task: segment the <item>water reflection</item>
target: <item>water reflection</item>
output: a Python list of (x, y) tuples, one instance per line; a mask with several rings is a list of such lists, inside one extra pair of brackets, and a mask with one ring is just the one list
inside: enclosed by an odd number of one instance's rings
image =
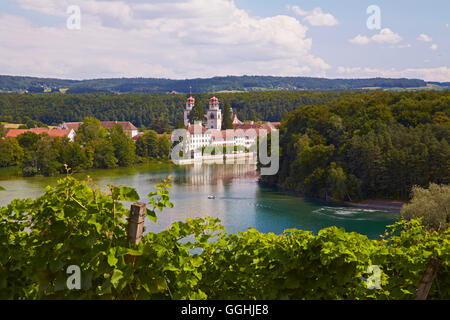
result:
[[(143, 201), (148, 201), (147, 195), (154, 187), (169, 175), (173, 176), (173, 187), (170, 191), (170, 197), (175, 206), (159, 214), (158, 223), (146, 222), (146, 230), (155, 232), (165, 229), (175, 222), (192, 217), (209, 216), (220, 219), (229, 232), (244, 231), (251, 227), (263, 232), (282, 233), (285, 229), (296, 228), (317, 232), (324, 227), (335, 226), (367, 235), (371, 238), (376, 238), (384, 232), (386, 225), (391, 224), (398, 218), (398, 214), (386, 213), (364, 209), (343, 207), (313, 199), (291, 196), (273, 189), (259, 186), (257, 182), (258, 176), (255, 165), (249, 164), (230, 165), (200, 164), (182, 167), (165, 164), (155, 165), (148, 165), (110, 170), (98, 170), (76, 175), (77, 178), (84, 179), (88, 175), (103, 189), (107, 184), (124, 185), (136, 188)], [(4, 206), (15, 198), (35, 198), (43, 193), (47, 185), (54, 185), (59, 178), (30, 178), (1, 181), (0, 185), (4, 186), (7, 190), (0, 193), (0, 205)], [(216, 195), (215, 199), (208, 199), (208, 195)]]

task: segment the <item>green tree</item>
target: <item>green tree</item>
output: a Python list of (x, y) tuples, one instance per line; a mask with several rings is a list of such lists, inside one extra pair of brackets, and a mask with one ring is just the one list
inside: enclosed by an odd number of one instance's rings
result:
[(178, 120), (176, 123), (176, 129), (183, 129), (185, 128), (184, 121), (182, 120)]
[(171, 151), (171, 141), (166, 133), (165, 132), (161, 138), (159, 138), (158, 145), (159, 157), (162, 158), (166, 159), (168, 158)]
[(37, 134), (33, 132), (28, 131), (18, 136), (17, 139), (21, 147), (28, 151), (35, 151), (37, 146), (37, 142), (40, 140), (40, 136)]
[(20, 164), (24, 156), (24, 151), (15, 138), (0, 138), (0, 167), (16, 166)]
[(92, 147), (93, 151), (93, 167), (98, 168), (113, 168), (117, 167), (118, 160), (115, 156), (115, 151), (114, 146), (110, 138), (106, 138), (102, 139), (98, 139), (90, 142), (88, 147)]
[(129, 166), (134, 163), (135, 153), (136, 148), (135, 144), (132, 140), (123, 129), (123, 128), (120, 124), (116, 124), (110, 131), (110, 136), (112, 144), (114, 148), (114, 153), (117, 160), (119, 166)]
[(159, 140), (158, 136), (156, 132), (152, 130), (149, 130), (145, 132), (143, 136), (138, 139), (142, 139), (138, 144), (136, 147), (138, 151), (138, 155), (144, 157), (149, 157), (156, 158), (160, 155), (159, 146)]
[(233, 124), (232, 124), (230, 108), (231, 108), (229, 102), (225, 102), (223, 106), (223, 118), (222, 129), (233, 129)]
[(431, 183), (428, 188), (423, 188), (416, 186), (412, 188), (412, 198), (410, 203), (404, 205), (401, 210), (401, 214), (404, 219), (409, 220), (418, 218), (422, 218), (422, 222), (428, 229), (444, 231), (450, 226), (450, 185), (439, 185)]
[(37, 144), (37, 149), (35, 155), (36, 161), (36, 165), (38, 172), (45, 176), (51, 176), (56, 174), (62, 171), (63, 164), (58, 161), (58, 154), (54, 147), (54, 144), (51, 138), (47, 135), (43, 134), (41, 138)]
[(348, 193), (347, 190), (347, 184), (346, 186), (347, 179), (346, 175), (343, 169), (334, 162), (333, 161), (330, 165), (328, 176), (328, 185), (331, 192), (332, 197), (337, 200), (345, 200)]
[(79, 127), (76, 133), (77, 133), (75, 137), (75, 141), (83, 145), (93, 141), (106, 138), (108, 134), (107, 130), (102, 127), (100, 122), (98, 119), (90, 117), (85, 117), (82, 123)]
[(203, 107), (201, 103), (196, 103), (189, 115), (188, 120), (189, 118), (189, 123), (193, 124), (196, 121), (203, 121), (204, 119), (204, 115), (205, 113)]
[(82, 169), (88, 169), (93, 166), (92, 165), (89, 160), (84, 149), (77, 143), (71, 143), (70, 146), (69, 159), (67, 164), (68, 164), (73, 173)]

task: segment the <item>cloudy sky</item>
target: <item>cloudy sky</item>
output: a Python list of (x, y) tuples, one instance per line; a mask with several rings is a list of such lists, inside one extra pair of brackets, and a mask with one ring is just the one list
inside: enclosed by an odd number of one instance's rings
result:
[[(121, 77), (152, 77), (177, 79), (233, 75), (307, 76), (337, 78), (376, 77), (396, 77), (419, 78), (431, 81), (450, 81), (450, 0), (369, 0), (156, 0), (0, 0), (0, 74), (79, 79)], [(372, 4), (380, 9), (380, 21), (366, 11)]]

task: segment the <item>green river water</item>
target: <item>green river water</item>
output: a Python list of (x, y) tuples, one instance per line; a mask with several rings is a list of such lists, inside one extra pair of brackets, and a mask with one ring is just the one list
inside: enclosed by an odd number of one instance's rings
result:
[[(265, 233), (272, 232), (279, 234), (287, 229), (294, 228), (312, 231), (316, 234), (322, 228), (335, 226), (366, 235), (370, 238), (375, 239), (384, 232), (386, 226), (398, 220), (400, 214), (335, 205), (319, 200), (289, 195), (271, 188), (262, 187), (258, 184), (254, 165), (195, 165), (179, 167), (167, 164), (150, 164), (132, 167), (107, 170), (96, 170), (74, 175), (78, 178), (84, 178), (88, 175), (103, 188), (108, 184), (129, 186), (136, 188), (143, 202), (147, 200), (146, 195), (163, 179), (169, 175), (173, 176), (173, 187), (170, 191), (170, 196), (175, 208), (165, 210), (159, 214), (158, 223), (146, 222), (146, 230), (156, 232), (166, 228), (172, 223), (191, 217), (208, 216), (220, 218), (229, 232), (244, 231), (250, 227)], [(0, 185), (7, 191), (0, 191), (0, 206), (5, 206), (14, 198), (35, 198), (44, 193), (46, 185), (55, 185), (59, 177), (37, 177), (29, 178), (15, 177), (4, 170), (0, 172)], [(216, 195), (216, 200), (208, 199), (208, 195)]]

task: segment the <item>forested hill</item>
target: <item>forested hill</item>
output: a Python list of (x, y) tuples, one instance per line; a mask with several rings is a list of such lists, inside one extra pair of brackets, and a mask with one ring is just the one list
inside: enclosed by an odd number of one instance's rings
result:
[[(179, 80), (148, 78), (125, 78), (82, 80), (70, 80), (0, 75), (0, 91), (7, 92), (15, 92), (26, 91), (34, 93), (43, 92), (57, 92), (61, 91), (69, 93), (108, 93), (112, 92), (121, 93), (162, 93), (173, 92), (188, 93), (191, 87), (193, 92), (248, 91), (285, 90), (349, 90), (369, 88), (380, 88), (384, 89), (395, 88), (423, 88), (430, 84), (422, 80), (414, 79), (394, 79), (384, 78), (362, 79), (335, 79), (300, 77), (245, 76), (237, 76), (217, 77), (206, 79), (193, 79)], [(447, 85), (433, 82), (433, 87), (447, 87)]]

